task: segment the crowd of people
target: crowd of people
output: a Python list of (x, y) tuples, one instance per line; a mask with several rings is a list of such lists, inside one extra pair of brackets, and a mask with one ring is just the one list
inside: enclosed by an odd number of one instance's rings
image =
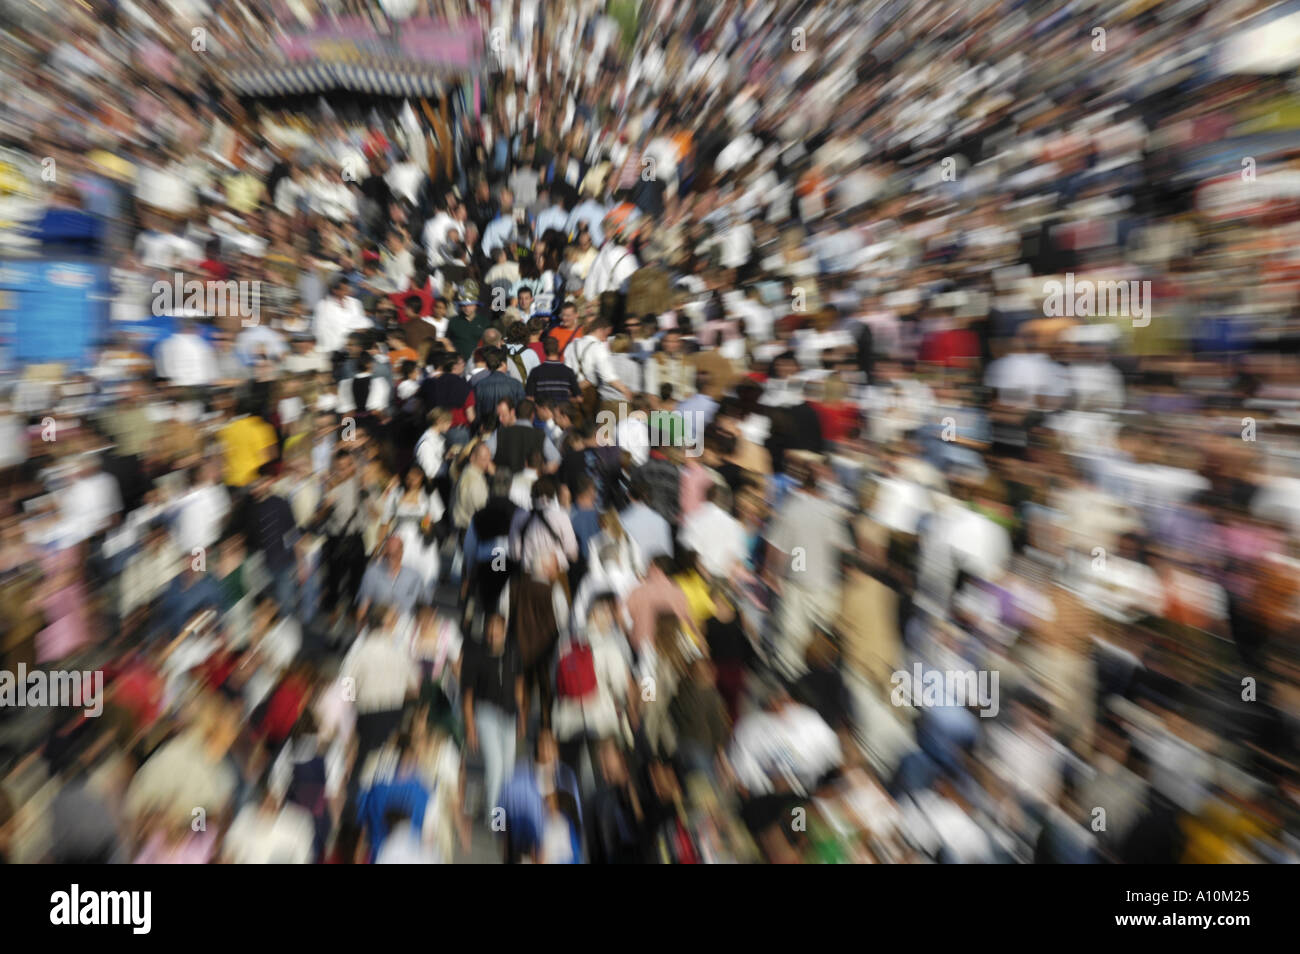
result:
[[(1237, 69), (1235, 39), (1268, 26), (1269, 4), (773, 2), (382, 3), (102, 0), (70, 7), (57, 34), (21, 2), (1, 43), (4, 248), (95, 257), (112, 265), (113, 297), (103, 342), (83, 365), (31, 366), (6, 378), (0, 417), (0, 670), (101, 675), (103, 709), (0, 704), (0, 858), (23, 862), (1041, 863), (1295, 861), (1300, 850), (1300, 478), (1294, 377), (1300, 326), (1299, 146), (1284, 107), (1295, 63)], [(385, 25), (415, 14), (482, 26), (482, 72), (422, 101), (315, 95), (251, 101), (229, 87), (222, 57), (257, 55), (280, 30), (320, 26), (343, 14)], [(146, 347), (136, 321), (167, 318), (164, 337)]]

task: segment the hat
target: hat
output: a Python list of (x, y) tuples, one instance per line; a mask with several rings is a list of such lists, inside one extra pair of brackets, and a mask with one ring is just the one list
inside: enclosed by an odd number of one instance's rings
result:
[(637, 221), (641, 216), (640, 210), (633, 204), (629, 202), (624, 202), (615, 207), (604, 218), (604, 229), (617, 240), (626, 237), (630, 238), (634, 234)]
[(478, 304), (480, 299), (480, 289), (477, 281), (471, 279), (466, 281), (460, 286), (457, 297), (457, 304)]

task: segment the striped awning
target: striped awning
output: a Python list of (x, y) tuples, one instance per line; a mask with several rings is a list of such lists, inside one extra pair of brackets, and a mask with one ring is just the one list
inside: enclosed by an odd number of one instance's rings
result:
[(374, 62), (284, 64), (273, 66), (237, 68), (230, 73), (231, 84), (244, 96), (265, 97), (318, 93), (334, 90), (344, 90), (364, 94), (390, 96), (398, 98), (433, 97), (441, 94), (442, 84), (439, 72), (426, 63)]

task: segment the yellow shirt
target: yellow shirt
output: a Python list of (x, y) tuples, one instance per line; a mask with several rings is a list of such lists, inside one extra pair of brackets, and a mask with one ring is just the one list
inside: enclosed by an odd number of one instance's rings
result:
[(239, 173), (226, 177), (225, 186), (228, 204), (238, 212), (242, 214), (249, 214), (258, 207), (264, 187), (262, 181), (253, 176), (246, 173)]
[(273, 459), (272, 450), (276, 444), (276, 434), (271, 426), (256, 416), (247, 416), (230, 422), (219, 431), (218, 438), (224, 450), (224, 477), (226, 485), (234, 487), (245, 487), (254, 480), (263, 464)]
[(697, 626), (702, 630), (706, 621), (715, 615), (715, 606), (709, 594), (709, 586), (697, 572), (691, 572), (677, 575), (673, 578), (685, 595), (690, 613)]

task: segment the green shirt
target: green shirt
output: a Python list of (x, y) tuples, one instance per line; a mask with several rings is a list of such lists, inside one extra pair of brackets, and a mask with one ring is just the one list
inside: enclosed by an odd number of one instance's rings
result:
[(466, 361), (470, 360), (479, 341), (491, 323), (487, 313), (480, 310), (472, 321), (462, 314), (452, 317), (448, 324), (446, 336), (456, 350)]

